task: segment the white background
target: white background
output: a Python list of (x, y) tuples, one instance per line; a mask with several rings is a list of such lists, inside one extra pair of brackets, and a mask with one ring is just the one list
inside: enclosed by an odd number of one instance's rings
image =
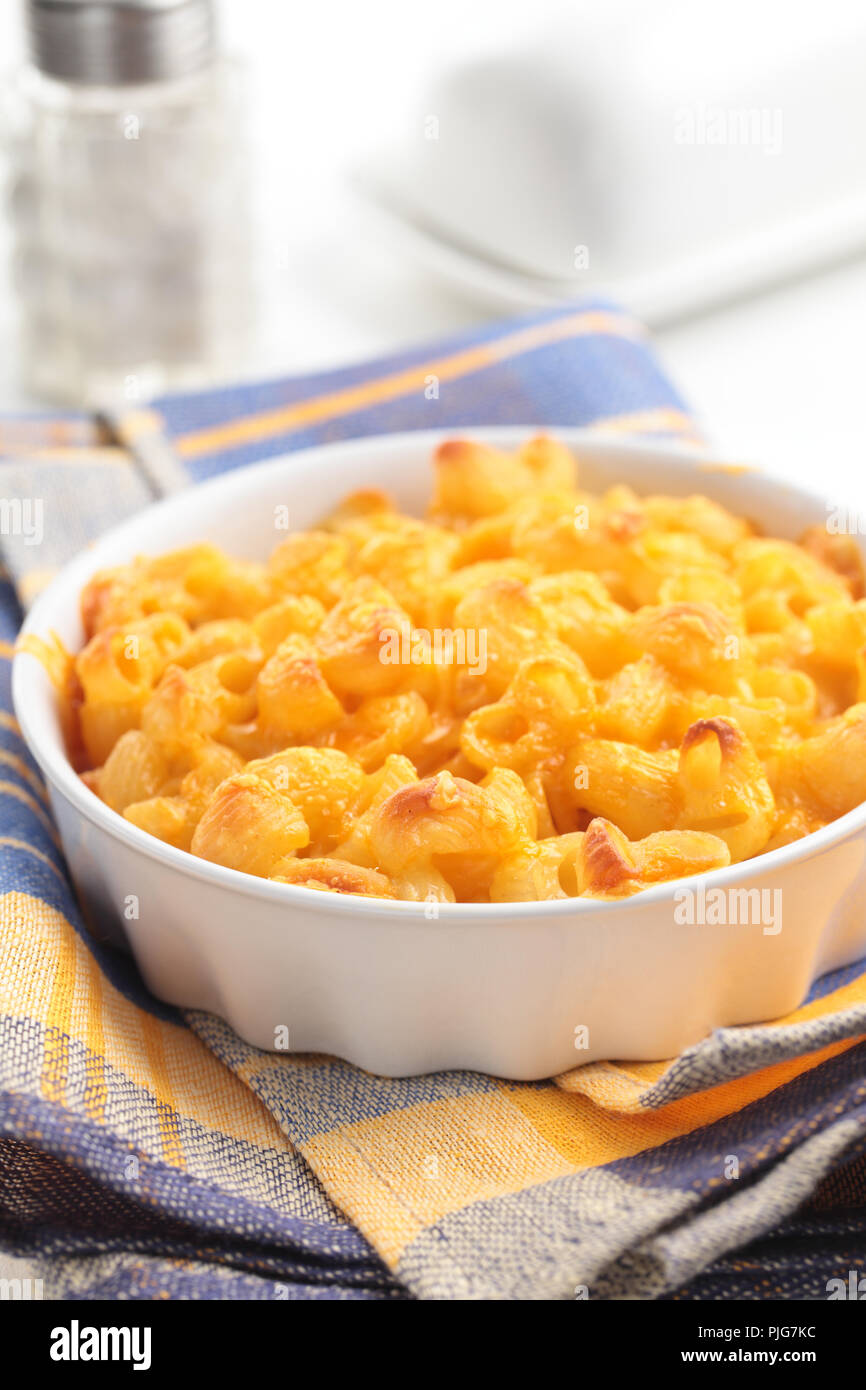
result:
[[(224, 29), (230, 48), (248, 60), (252, 81), (258, 216), (263, 236), (259, 273), (271, 306), (267, 362), (274, 372), (348, 361), (459, 327), (485, 313), (424, 278), (386, 247), (362, 243), (345, 193), (344, 172), (363, 152), (398, 145), (416, 114), (429, 75), (443, 63), (529, 37), (564, 7), (555, 0), (442, 0), (431, 6), (399, 0), (305, 0), (223, 0)], [(826, 487), (859, 487), (863, 461), (862, 420), (866, 263), (855, 263), (660, 333), (659, 346), (668, 369), (720, 451)], [(0, 308), (0, 407), (19, 404), (9, 297)], [(8, 69), (22, 53), (16, 6), (7, 0), (0, 7), (0, 62)], [(790, 0), (764, 0), (776, 13), (782, 33)]]
[[(440, 64), (527, 34), (562, 6), (547, 0), (439, 0), (430, 5), (405, 0), (224, 0), (228, 42), (250, 65), (255, 108), (258, 209), (265, 247), (259, 269), (266, 289), (277, 306), (268, 352), (275, 371), (339, 363), (448, 331), (478, 318), (478, 310), (420, 278), (385, 248), (358, 244), (343, 184), (344, 169), (365, 151), (400, 142), (428, 76)], [(864, 331), (866, 327), (866, 265), (861, 260), (664, 332), (658, 340), (664, 362), (721, 453), (758, 462), (783, 475), (858, 502), (863, 489)], [(8, 297), (0, 305), (0, 408), (25, 403), (16, 382), (12, 312)], [(22, 52), (16, 5), (0, 3), (0, 67), (14, 67)], [(779, 0), (775, 8), (781, 32), (789, 5)], [(0, 1259), (0, 1272), (14, 1273), (14, 1263)]]

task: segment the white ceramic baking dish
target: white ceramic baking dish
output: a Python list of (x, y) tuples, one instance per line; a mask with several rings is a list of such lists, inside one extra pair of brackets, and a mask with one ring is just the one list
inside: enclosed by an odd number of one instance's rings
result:
[[(431, 921), (424, 905), (345, 897), (265, 881), (190, 856), (145, 834), (102, 803), (77, 777), (64, 751), (54, 693), (40, 662), (23, 652), (14, 658), (14, 704), (26, 741), (45, 775), (64, 848), (85, 910), (96, 931), (127, 941), (151, 990), (165, 1001), (222, 1015), (246, 1039), (267, 1050), (288, 1040), (292, 1050), (334, 1053), (378, 1074), (404, 1075), (466, 1067), (518, 1080), (545, 1077), (591, 1059), (667, 1059), (719, 1026), (773, 1019), (797, 1006), (817, 975), (866, 955), (866, 807), (861, 806), (813, 835), (762, 857), (702, 877), (704, 887), (781, 890), (781, 931), (769, 933), (759, 925), (683, 925), (675, 918), (675, 884), (661, 885), (623, 902), (556, 901), (537, 904), (443, 905)], [(293, 529), (311, 525), (345, 494), (360, 485), (384, 487), (409, 511), (421, 513), (431, 488), (430, 456), (443, 434), (417, 433), (322, 446), (232, 474), (154, 505), (113, 531), (68, 566), (32, 609), (24, 631), (44, 635), (54, 630), (71, 650), (82, 642), (77, 595), (94, 570), (206, 538), (244, 558), (263, 558), (272, 547), (274, 507), (288, 504)], [(566, 428), (556, 433), (577, 451), (588, 487), (622, 480), (640, 490), (685, 494), (699, 489), (781, 535), (794, 537), (810, 523), (826, 520), (826, 502), (748, 471), (733, 471), (667, 446), (617, 441)], [(531, 432), (529, 428), (469, 430), (492, 443), (511, 448)], [(138, 900), (138, 918), (123, 915), (132, 894)]]

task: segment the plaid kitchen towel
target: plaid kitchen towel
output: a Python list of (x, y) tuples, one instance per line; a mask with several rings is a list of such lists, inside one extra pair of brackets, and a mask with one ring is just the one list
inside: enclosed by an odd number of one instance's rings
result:
[(169, 489), (308, 444), (389, 430), (528, 422), (694, 437), (694, 424), (654, 360), (639, 326), (613, 305), (590, 303), (478, 330), (445, 344), (341, 371), (170, 398), (101, 422), (67, 416), (0, 421), (0, 484), (7, 577), (0, 592), (3, 681), (0, 721), (0, 1245), (36, 1260), (46, 1296), (62, 1298), (405, 1298), (826, 1297), (830, 1278), (848, 1278), (866, 1195), (866, 962), (820, 980), (800, 1010), (768, 1026), (722, 1029), (672, 1062), (653, 1064), (595, 1063), (546, 1083), (516, 1084), (465, 1071), (401, 1080), (380, 1079), (332, 1058), (259, 1053), (215, 1017), (169, 1009), (147, 994), (130, 960), (89, 939), (70, 887), (39, 777), (21, 742), (9, 704), (8, 669), (21, 610), (68, 555), (123, 515)]

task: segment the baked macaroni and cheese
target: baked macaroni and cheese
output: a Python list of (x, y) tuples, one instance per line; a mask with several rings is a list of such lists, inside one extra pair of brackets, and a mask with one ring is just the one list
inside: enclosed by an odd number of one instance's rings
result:
[(82, 594), (87, 644), (67, 665), (67, 708), (78, 767), (90, 789), (135, 826), (198, 857), (264, 878), (323, 891), (405, 900), (488, 902), (615, 897), (762, 854), (817, 829), (866, 799), (866, 604), (859, 553), (853, 539), (813, 527), (798, 543), (761, 536), (750, 523), (705, 497), (639, 496), (623, 485), (588, 494), (570, 452), (550, 438), (535, 438), (511, 456), (475, 442), (448, 441), (435, 453), (433, 498), (426, 521), (401, 515), (380, 492), (358, 491), (315, 530), (280, 536), (267, 564), (237, 562), (207, 543), (99, 573)]

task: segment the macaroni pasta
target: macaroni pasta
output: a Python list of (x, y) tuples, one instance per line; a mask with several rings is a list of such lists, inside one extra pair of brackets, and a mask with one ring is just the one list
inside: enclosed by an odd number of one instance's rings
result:
[(394, 899), (475, 902), (618, 896), (749, 858), (807, 834), (866, 799), (866, 602), (859, 553), (853, 539), (813, 527), (798, 544), (768, 537), (706, 497), (639, 496), (623, 485), (595, 496), (582, 489), (571, 453), (550, 438), (536, 438), (512, 454), (457, 439), (437, 449), (433, 500), (426, 521), (402, 515), (377, 491), (358, 492), (315, 530), (284, 536), (265, 564), (241, 563), (206, 543), (97, 574), (81, 596), (87, 643), (66, 671), (67, 707), (84, 781), (115, 811), (153, 836), (215, 863), (312, 890)]

